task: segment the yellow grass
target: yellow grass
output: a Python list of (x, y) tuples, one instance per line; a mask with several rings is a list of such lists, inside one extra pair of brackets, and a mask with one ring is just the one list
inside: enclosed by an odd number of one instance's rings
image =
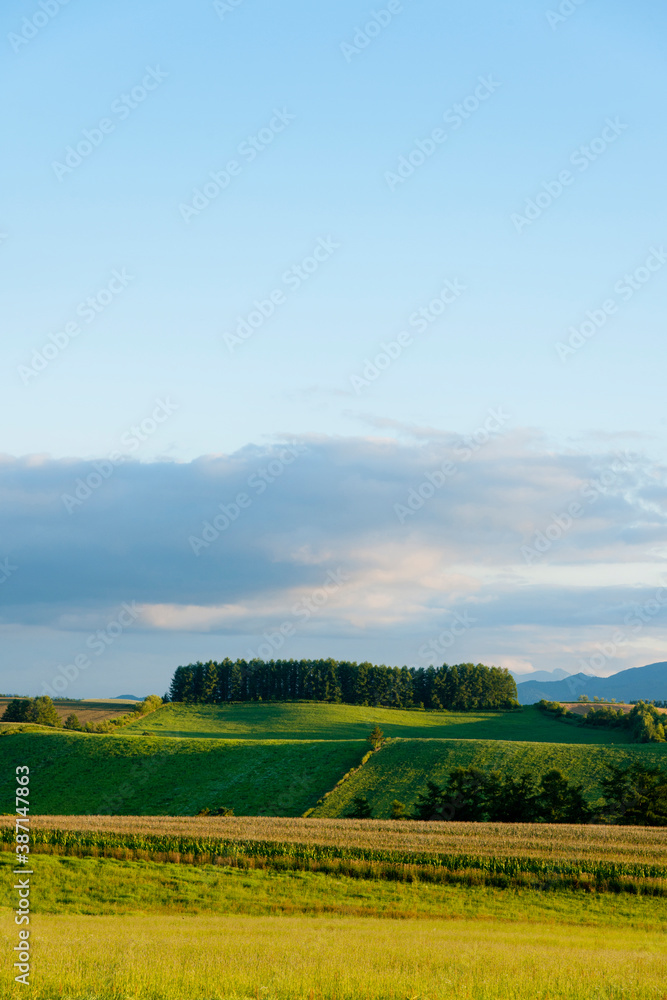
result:
[[(126, 833), (167, 834), (322, 844), (415, 851), (486, 855), (608, 860), (667, 864), (667, 828), (580, 825), (449, 823), (404, 821), (259, 817), (79, 816), (34, 816), (32, 822), (33, 828)], [(13, 826), (14, 817), (0, 817), (0, 826)]]
[[(123, 917), (43, 916), (34, 921), (33, 984), (29, 990), (12, 982), (7, 960), (0, 969), (0, 986), (4, 998), (29, 996), (35, 1000), (218, 1000), (378, 1000), (444, 1000), (466, 998), (473, 1000), (588, 1000), (593, 997), (657, 1000), (665, 995), (666, 942), (664, 934), (629, 928), (560, 927), (529, 922), (430, 921), (336, 918), (207, 916), (203, 918), (135, 915)], [(4, 933), (3, 953), (8, 956), (16, 935)]]

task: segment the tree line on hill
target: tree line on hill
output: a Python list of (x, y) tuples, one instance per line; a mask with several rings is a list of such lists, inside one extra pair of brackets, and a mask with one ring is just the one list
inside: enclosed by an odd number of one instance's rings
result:
[(506, 669), (470, 663), (423, 668), (397, 667), (333, 660), (232, 660), (227, 658), (220, 662), (196, 663), (176, 668), (165, 700), (176, 702), (208, 703), (310, 700), (324, 702), (411, 708), (459, 710), (512, 708), (518, 706), (515, 680)]
[(622, 729), (628, 733), (632, 741), (641, 743), (666, 741), (665, 725), (667, 718), (654, 703), (640, 701), (634, 704), (630, 712), (624, 713), (622, 709), (609, 706), (592, 708), (584, 715), (569, 711), (562, 704), (542, 699), (537, 705), (541, 710), (558, 718), (565, 718), (576, 720), (581, 726), (599, 726)]
[[(429, 779), (425, 793), (418, 794), (412, 813), (408, 814), (405, 804), (395, 799), (391, 807), (391, 818), (430, 821), (504, 822), (513, 823), (609, 823), (622, 825), (667, 826), (667, 774), (658, 767), (637, 761), (624, 769), (608, 764), (608, 774), (601, 780), (604, 796), (603, 803), (594, 808), (585, 800), (581, 785), (574, 785), (557, 769), (548, 770), (537, 780), (529, 771), (518, 776), (502, 775), (499, 771), (485, 772), (472, 766), (454, 768), (443, 788)], [(357, 796), (349, 816), (355, 818), (372, 818), (372, 811), (365, 796)]]
[(103, 733), (112, 732), (117, 728), (133, 720), (139, 715), (144, 715), (155, 710), (163, 702), (157, 695), (149, 695), (146, 699), (136, 704), (131, 712), (116, 716), (98, 723), (89, 722), (81, 723), (75, 713), (71, 713), (63, 720), (59, 714), (50, 696), (41, 696), (34, 698), (13, 698), (7, 705), (0, 721), (5, 722), (28, 722), (52, 727), (91, 733)]

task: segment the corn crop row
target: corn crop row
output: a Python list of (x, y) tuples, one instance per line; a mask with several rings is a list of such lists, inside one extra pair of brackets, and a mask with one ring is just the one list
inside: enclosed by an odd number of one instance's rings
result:
[[(588, 859), (574, 860), (512, 856), (489, 856), (460, 853), (445, 854), (255, 840), (232, 840), (214, 837), (198, 837), (48, 829), (34, 829), (31, 836), (34, 848), (55, 848), (54, 853), (75, 855), (90, 852), (101, 854), (118, 849), (137, 853), (145, 857), (177, 855), (226, 859), (226, 863), (234, 864), (246, 859), (261, 859), (269, 868), (307, 868), (329, 862), (347, 862), (369, 866), (375, 873), (367, 877), (393, 877), (382, 873), (383, 868), (390, 872), (392, 866), (407, 866), (411, 869), (425, 868), (450, 872), (469, 871), (512, 877), (527, 874), (539, 876), (591, 877), (598, 882), (626, 877), (646, 879), (667, 878), (667, 865)], [(14, 832), (8, 827), (0, 830), (0, 843), (13, 844)]]

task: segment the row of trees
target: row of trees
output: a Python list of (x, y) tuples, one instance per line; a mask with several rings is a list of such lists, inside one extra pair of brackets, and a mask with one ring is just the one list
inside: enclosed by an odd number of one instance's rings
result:
[[(574, 785), (557, 769), (548, 770), (539, 780), (527, 772), (516, 777), (498, 772), (484, 772), (474, 767), (453, 769), (444, 788), (428, 780), (426, 792), (419, 794), (411, 815), (400, 801), (394, 800), (391, 807), (391, 819), (486, 822), (557, 823), (610, 823), (626, 825), (667, 826), (667, 774), (659, 768), (638, 761), (625, 768), (610, 766), (601, 783), (604, 793), (604, 803), (594, 808), (585, 801), (581, 785)], [(365, 796), (356, 797), (350, 816), (356, 818), (372, 818), (372, 811)]]
[(510, 708), (517, 705), (516, 682), (506, 669), (470, 663), (429, 668), (397, 667), (333, 660), (232, 660), (227, 658), (220, 662), (198, 663), (177, 667), (166, 699), (177, 702), (216, 703), (251, 701), (308, 700), (349, 704), (457, 710)]
[(583, 726), (601, 726), (609, 728), (617, 728), (626, 731), (634, 742), (665, 742), (667, 717), (655, 704), (642, 701), (636, 702), (628, 713), (624, 713), (622, 709), (608, 706), (592, 708), (585, 716), (567, 710), (563, 704), (542, 699), (537, 705), (542, 710), (557, 717), (565, 717), (576, 721)]

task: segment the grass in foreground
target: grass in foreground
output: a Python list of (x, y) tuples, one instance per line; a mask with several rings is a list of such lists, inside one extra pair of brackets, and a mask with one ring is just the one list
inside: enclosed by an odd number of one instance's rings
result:
[[(397, 921), (345, 918), (212, 916), (197, 917), (131, 915), (127, 917), (44, 916), (35, 920), (32, 998), (43, 1000), (224, 1000), (261, 997), (267, 1000), (377, 1000), (424, 997), (434, 1000), (465, 997), (477, 1000), (588, 1000), (592, 997), (655, 1000), (664, 996), (666, 946), (663, 932), (607, 926), (602, 940), (599, 928), (545, 925), (532, 922), (419, 920)], [(4, 962), (0, 974), (2, 995), (12, 999), (24, 995)], [(5, 954), (15, 943), (3, 933)]]
[[(14, 775), (16, 765), (30, 766), (31, 812), (49, 813), (195, 814), (204, 807), (228, 806), (238, 814), (300, 815), (352, 767), (357, 766), (368, 747), (362, 742), (239, 742), (216, 740), (190, 740), (118, 735), (93, 735), (53, 731), (0, 735), (0, 772), (5, 775)], [(6, 782), (4, 798), (0, 803), (1, 812), (14, 812), (13, 786)]]
[(133, 722), (123, 732), (145, 731), (158, 735), (172, 737), (246, 739), (349, 740), (364, 739), (377, 723), (388, 737), (414, 738), (445, 738), (526, 741), (596, 745), (612, 741), (620, 744), (628, 740), (626, 733), (586, 729), (574, 723), (551, 718), (530, 705), (517, 712), (452, 712), (420, 711), (312, 702), (243, 703), (227, 705), (167, 704), (144, 719)]
[[(277, 872), (206, 865), (199, 866), (93, 858), (68, 858), (39, 855), (33, 860), (39, 886), (32, 903), (38, 924), (44, 914), (121, 915), (136, 913), (173, 914), (308, 915), (364, 916), (394, 919), (435, 918), (551, 922), (603, 926), (612, 925), (667, 931), (667, 897), (650, 898), (626, 894), (588, 893), (554, 890), (547, 893), (526, 889), (500, 889), (490, 886), (458, 886), (412, 882), (362, 881), (352, 878), (305, 871)], [(13, 856), (0, 853), (0, 907), (14, 904), (10, 871)]]

